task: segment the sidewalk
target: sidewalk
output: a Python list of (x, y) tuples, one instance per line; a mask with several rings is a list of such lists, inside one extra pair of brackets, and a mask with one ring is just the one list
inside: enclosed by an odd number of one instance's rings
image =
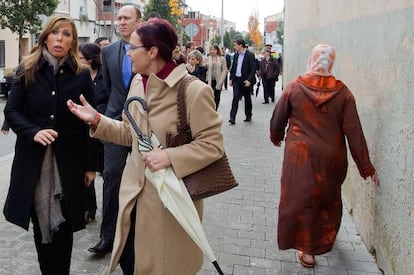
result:
[[(263, 105), (262, 90), (257, 99), (253, 97), (253, 117), (250, 123), (243, 122), (244, 117), (244, 102), (240, 101), (235, 125), (231, 126), (227, 123), (231, 106), (232, 92), (230, 87), (229, 91), (223, 91), (219, 111), (223, 118), (223, 130), (226, 151), (239, 184), (237, 188), (205, 200), (204, 227), (211, 245), (225, 274), (243, 275), (252, 274), (256, 275), (295, 274), (347, 274), (351, 275), (374, 274), (381, 274), (373, 258), (368, 252), (357, 231), (351, 217), (345, 208), (341, 228), (333, 249), (330, 253), (316, 257), (317, 263), (314, 269), (303, 268), (298, 261), (296, 250), (279, 251), (277, 247), (276, 232), (280, 171), (283, 154), (283, 148), (274, 147), (269, 140), (269, 122), (275, 103)], [(0, 216), (0, 275), (40, 275), (31, 231), (27, 232), (5, 221), (3, 215)], [(107, 274), (110, 255), (99, 259), (92, 256), (85, 250), (98, 240), (101, 215), (100, 210), (102, 195), (102, 181), (100, 177), (96, 184), (98, 204), (97, 220), (87, 225), (88, 229), (75, 233), (74, 248), (72, 258), (71, 275), (83, 274), (94, 275)], [(7, 192), (12, 155), (0, 158), (0, 205), (2, 210)], [(217, 274), (207, 259), (198, 275), (210, 275)], [(277, 86), (277, 96), (280, 96), (280, 82)], [(121, 275), (122, 273), (119, 268), (112, 274)]]

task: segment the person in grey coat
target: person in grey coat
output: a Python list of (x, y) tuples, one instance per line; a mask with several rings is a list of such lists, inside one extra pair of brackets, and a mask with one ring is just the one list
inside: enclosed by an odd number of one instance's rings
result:
[(238, 105), (241, 98), (244, 97), (245, 105), (245, 116), (244, 122), (250, 122), (252, 118), (252, 105), (251, 96), (253, 93), (253, 88), (256, 81), (256, 60), (254, 54), (248, 50), (245, 42), (243, 39), (239, 39), (234, 41), (233, 45), (236, 51), (230, 71), (230, 78), (229, 85), (233, 87), (233, 96), (232, 105), (230, 113), (230, 117), (229, 121), (230, 125), (234, 125), (236, 121), (236, 117), (238, 109)]

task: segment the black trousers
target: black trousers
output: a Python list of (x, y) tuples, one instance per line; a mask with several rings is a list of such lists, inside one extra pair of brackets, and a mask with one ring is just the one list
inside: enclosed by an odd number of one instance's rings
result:
[(118, 211), (118, 205), (119, 201), (118, 197), (119, 193), (121, 179), (122, 175), (130, 148), (110, 143), (104, 145), (105, 154), (104, 159), (104, 166), (103, 177), (104, 181), (103, 186), (103, 195), (102, 218), (100, 238), (104, 240), (112, 242), (115, 235), (116, 223)]
[(233, 86), (233, 92), (232, 107), (230, 113), (230, 119), (234, 121), (235, 121), (237, 112), (238, 110), (238, 105), (241, 98), (242, 97), (244, 97), (245, 109), (245, 113), (246, 119), (251, 119), (252, 115), (252, 103), (251, 96), (253, 92), (253, 86), (255, 85), (250, 85), (250, 87), (245, 87), (241, 78), (237, 78), (232, 82)]
[(95, 187), (95, 181), (93, 181), (89, 187), (85, 187), (85, 199), (84, 203), (85, 205), (85, 211), (95, 211), (97, 208), (96, 196)]
[(212, 80), (211, 82), (211, 86), (214, 92), (214, 99), (216, 106), (215, 110), (216, 110), (217, 112), (218, 108), (220, 101), (221, 94), (221, 90), (217, 90), (215, 89), (217, 82), (216, 80)]
[(262, 78), (263, 87), (264, 93), (264, 101), (267, 102), (269, 101), (269, 96), (271, 99), (273, 103), (275, 99), (275, 85), (276, 81), (277, 80), (273, 79)]
[[(41, 269), (42, 275), (69, 275), (70, 271), (71, 256), (73, 243), (73, 233), (70, 225), (67, 221), (61, 224), (58, 231), (54, 233), (52, 242), (47, 244), (42, 244), (42, 236), (36, 214), (32, 214), (32, 219), (34, 235), (34, 239), (38, 257), (38, 261)], [(63, 210), (65, 218), (66, 219), (65, 211)]]
[(134, 275), (135, 255), (134, 251), (135, 233), (136, 209), (136, 205), (131, 213), (131, 225), (125, 246), (120, 258), (119, 262), (124, 275)]

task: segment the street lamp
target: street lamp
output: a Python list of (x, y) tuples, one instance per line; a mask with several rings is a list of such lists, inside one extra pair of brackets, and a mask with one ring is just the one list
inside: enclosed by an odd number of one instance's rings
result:
[(224, 42), (224, 15), (223, 17), (224, 13), (224, 4), (223, 6), (224, 0), (222, 0), (221, 3), (221, 31), (220, 29), (221, 35), (220, 48), (223, 48)]

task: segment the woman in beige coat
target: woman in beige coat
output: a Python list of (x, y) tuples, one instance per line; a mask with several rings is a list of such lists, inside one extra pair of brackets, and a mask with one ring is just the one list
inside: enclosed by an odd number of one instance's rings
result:
[[(68, 102), (70, 110), (84, 121), (91, 124), (91, 132), (94, 137), (126, 146), (132, 146), (132, 151), (128, 159), (123, 175), (119, 197), (119, 211), (115, 239), (110, 268), (112, 272), (119, 261), (125, 274), (152, 275), (175, 274), (186, 275), (195, 274), (200, 270), (203, 260), (202, 252), (163, 205), (153, 185), (145, 178), (144, 171), (147, 166), (152, 172), (171, 166), (179, 178), (190, 174), (221, 158), (224, 152), (221, 130), (222, 120), (215, 110), (215, 105), (211, 88), (200, 80), (194, 80), (189, 85), (186, 92), (187, 119), (191, 127), (193, 138), (193, 142), (174, 148), (156, 149), (142, 155), (138, 152), (136, 134), (125, 116), (123, 121), (116, 121), (98, 113), (81, 97), (83, 106)], [(137, 73), (131, 85), (128, 97), (135, 96), (143, 97), (148, 105), (148, 111), (144, 111), (141, 105), (136, 100), (130, 104), (129, 111), (143, 133), (147, 135), (152, 131), (165, 148), (167, 132), (176, 133), (178, 120), (177, 107), (177, 93), (180, 82), (187, 73), (185, 65), (177, 65), (172, 59), (172, 53), (177, 43), (176, 33), (169, 23), (162, 19), (151, 19), (150, 21), (140, 24), (131, 37), (128, 54), (133, 62), (133, 71)], [(193, 202), (202, 218), (203, 200)]]
[(228, 73), (227, 67), (225, 59), (222, 55), (220, 48), (217, 44), (213, 44), (210, 49), (210, 54), (207, 60), (205, 65), (207, 68), (207, 82), (212, 88), (214, 92), (214, 100), (216, 104), (216, 110), (217, 110), (220, 102), (220, 98), (223, 85)]

